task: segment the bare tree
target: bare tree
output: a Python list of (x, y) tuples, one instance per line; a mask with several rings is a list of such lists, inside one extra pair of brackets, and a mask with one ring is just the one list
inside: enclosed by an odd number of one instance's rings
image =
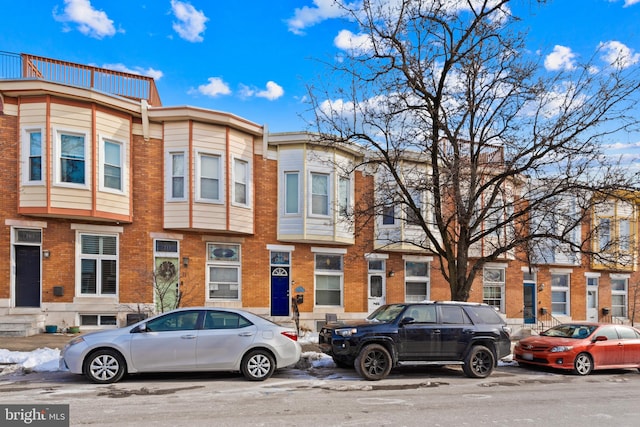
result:
[[(545, 245), (563, 248), (567, 254), (590, 250), (578, 232), (596, 199), (593, 194), (615, 195), (619, 188), (634, 188), (637, 179), (604, 152), (603, 142), (621, 132), (637, 130), (638, 66), (622, 53), (613, 61), (599, 64), (600, 52), (587, 62), (551, 72), (543, 69), (540, 58), (526, 49), (526, 33), (517, 31), (521, 20), (512, 13), (510, 0), (365, 0), (357, 5), (339, 2), (347, 18), (358, 27), (359, 34), (353, 36), (351, 49), (338, 61), (328, 63), (330, 77), (308, 88), (316, 121), (312, 125), (323, 141), (357, 144), (370, 154), (364, 161), (376, 174), (376, 200), (355, 215), (391, 215), (421, 230), (418, 234), (375, 236), (391, 244), (403, 244), (438, 255), (444, 277), (449, 281), (452, 300), (467, 300), (473, 280), (487, 262), (518, 256), (528, 256), (531, 262), (544, 258)], [(544, 1), (530, 1), (532, 8), (543, 6)]]

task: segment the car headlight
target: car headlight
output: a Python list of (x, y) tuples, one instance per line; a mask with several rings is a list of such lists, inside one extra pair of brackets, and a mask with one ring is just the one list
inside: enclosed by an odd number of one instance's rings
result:
[(335, 332), (336, 334), (341, 336), (344, 337), (349, 337), (357, 333), (357, 328), (344, 328), (342, 329), (336, 329)]
[(559, 352), (566, 352), (572, 350), (573, 347), (571, 346), (556, 346), (550, 349), (550, 352), (554, 353)]

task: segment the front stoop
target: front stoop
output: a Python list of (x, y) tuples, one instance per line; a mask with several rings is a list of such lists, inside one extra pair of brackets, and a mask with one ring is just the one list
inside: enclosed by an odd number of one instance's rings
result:
[(38, 314), (13, 314), (11, 315), (4, 315), (0, 316), (0, 337), (25, 337), (35, 335), (41, 332), (41, 326), (44, 322), (44, 315)]

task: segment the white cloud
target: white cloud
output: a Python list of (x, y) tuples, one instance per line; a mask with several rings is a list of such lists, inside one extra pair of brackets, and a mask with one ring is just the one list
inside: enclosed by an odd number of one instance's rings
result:
[(210, 77), (208, 80), (209, 84), (198, 86), (197, 90), (191, 89), (188, 94), (201, 94), (212, 97), (216, 97), (222, 95), (228, 95), (232, 93), (227, 83), (218, 77)]
[(56, 20), (64, 23), (69, 22), (77, 24), (79, 31), (83, 34), (99, 39), (101, 39), (106, 36), (113, 36), (116, 32), (113, 22), (104, 11), (100, 11), (93, 8), (89, 0), (64, 0), (65, 4), (64, 13), (61, 15), (57, 15), (57, 6), (53, 11), (53, 15)]
[(196, 10), (191, 4), (176, 0), (171, 0), (171, 4), (174, 15), (178, 20), (178, 22), (174, 22), (173, 29), (178, 33), (181, 38), (191, 42), (202, 42), (203, 40), (202, 34), (206, 29), (205, 23), (209, 20), (202, 11)]
[(554, 48), (553, 52), (546, 57), (544, 63), (545, 68), (550, 71), (567, 70), (571, 70), (575, 68), (575, 55), (569, 47), (557, 45)]
[(121, 63), (115, 64), (103, 64), (101, 68), (105, 68), (107, 69), (129, 73), (139, 75), (151, 77), (155, 80), (160, 80), (163, 76), (163, 72), (152, 68), (145, 69), (137, 66), (133, 68), (130, 68)]
[(373, 49), (371, 38), (368, 34), (355, 34), (348, 30), (341, 30), (334, 40), (334, 45), (340, 49), (350, 51), (355, 54), (368, 52)]
[(624, 7), (628, 7), (634, 5), (638, 3), (640, 3), (640, 0), (625, 0)]
[(602, 59), (611, 66), (615, 66), (621, 68), (625, 68), (637, 64), (640, 60), (640, 53), (634, 53), (634, 51), (619, 41), (609, 41), (600, 43), (599, 48), (603, 52)]
[(272, 81), (267, 81), (265, 90), (260, 90), (244, 85), (240, 85), (240, 91), (242, 96), (247, 97), (254, 97), (252, 96), (263, 98), (270, 100), (275, 100), (283, 96), (284, 92), (283, 88), (279, 85)]
[[(287, 19), (288, 29), (295, 34), (302, 35), (305, 29), (328, 19), (336, 18), (344, 16), (344, 11), (340, 5), (343, 2), (332, 0), (313, 0), (314, 7), (303, 6), (305, 7), (295, 9), (293, 18)], [(345, 5), (350, 8), (354, 6), (352, 4)]]

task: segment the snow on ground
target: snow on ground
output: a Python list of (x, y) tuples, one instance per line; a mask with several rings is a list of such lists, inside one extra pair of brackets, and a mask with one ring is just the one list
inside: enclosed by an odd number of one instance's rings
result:
[[(21, 369), (33, 372), (52, 372), (60, 370), (59, 363), (60, 353), (60, 349), (40, 348), (30, 352), (12, 351), (0, 348), (0, 375), (9, 371), (13, 371)], [(304, 352), (301, 357), (308, 360), (310, 366), (319, 368), (335, 366), (331, 357), (321, 353), (313, 352)], [(307, 333), (298, 339), (301, 344), (310, 343), (318, 344), (318, 337), (317, 333)], [(11, 369), (2, 370), (2, 365), (10, 365)]]

